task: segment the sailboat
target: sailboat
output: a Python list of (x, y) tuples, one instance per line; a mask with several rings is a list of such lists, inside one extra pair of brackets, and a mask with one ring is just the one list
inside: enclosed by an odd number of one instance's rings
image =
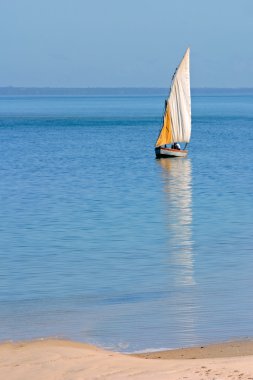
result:
[[(191, 133), (191, 105), (190, 82), (190, 49), (188, 48), (180, 64), (173, 75), (169, 97), (165, 102), (165, 106), (163, 118), (163, 124), (155, 145), (155, 153), (157, 158), (168, 157), (183, 157), (187, 156), (188, 151), (185, 149), (190, 141)], [(182, 150), (179, 143), (186, 143)]]

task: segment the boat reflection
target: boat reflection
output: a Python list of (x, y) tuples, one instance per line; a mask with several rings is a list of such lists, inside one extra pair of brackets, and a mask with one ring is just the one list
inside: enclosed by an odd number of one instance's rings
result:
[(167, 318), (169, 326), (173, 329), (175, 337), (186, 345), (193, 344), (197, 344), (198, 340), (196, 333), (196, 327), (198, 303), (196, 295), (197, 288), (194, 273), (194, 259), (192, 229), (192, 189), (191, 160), (184, 158), (174, 158), (168, 159), (164, 158), (157, 161), (162, 168), (162, 176), (164, 184), (165, 196), (165, 212), (166, 234), (168, 237), (168, 251), (167, 260), (168, 285), (170, 290), (170, 294), (168, 300), (168, 311)]
[(176, 271), (175, 281), (179, 286), (186, 285), (186, 286), (195, 285), (193, 261), (194, 263), (193, 251), (192, 228), (192, 195), (191, 172), (191, 161), (188, 159), (182, 159), (177, 158), (173, 159), (163, 159), (157, 160), (163, 169), (162, 174), (164, 182), (164, 189), (166, 193), (166, 203), (168, 207), (166, 211), (167, 216), (166, 221), (168, 225), (169, 235), (170, 259), (170, 263)]

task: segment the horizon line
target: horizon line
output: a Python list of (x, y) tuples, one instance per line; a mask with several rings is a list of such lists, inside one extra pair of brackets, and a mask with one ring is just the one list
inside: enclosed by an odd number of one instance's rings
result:
[[(0, 90), (7, 89), (60, 89), (80, 90), (97, 89), (113, 89), (111, 90), (118, 89), (150, 89), (168, 89), (168, 87), (156, 86), (116, 86), (112, 87), (102, 86), (95, 86), (77, 87), (55, 86), (15, 86), (9, 85), (7, 86), (0, 86)], [(191, 87), (191, 89), (202, 89), (200, 90), (209, 89), (219, 89), (236, 90), (240, 90), (244, 89), (246, 90), (253, 89), (253, 87), (216, 87), (203, 86), (199, 87)]]

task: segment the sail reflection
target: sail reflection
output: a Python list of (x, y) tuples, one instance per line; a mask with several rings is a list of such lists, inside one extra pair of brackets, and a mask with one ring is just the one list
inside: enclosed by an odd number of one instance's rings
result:
[(167, 214), (167, 221), (169, 233), (170, 259), (170, 263), (176, 272), (175, 281), (179, 286), (185, 285), (187, 286), (195, 284), (194, 274), (193, 259), (192, 222), (192, 195), (191, 172), (191, 163), (189, 159), (182, 159), (177, 158), (173, 159), (161, 159), (158, 161), (164, 170), (161, 172), (164, 180), (164, 188), (166, 195), (168, 209), (166, 210)]

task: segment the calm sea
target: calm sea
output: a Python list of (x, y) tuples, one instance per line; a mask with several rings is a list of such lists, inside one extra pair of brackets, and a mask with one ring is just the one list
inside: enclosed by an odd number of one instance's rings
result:
[(237, 338), (253, 337), (253, 174), (253, 90), (243, 91), (193, 91), (192, 104), (192, 140), (188, 158), (155, 160), (153, 147), (160, 127), (164, 101), (164, 95), (158, 91), (126, 94), (109, 92), (82, 96), (0, 96), (0, 340), (15, 340), (54, 336), (89, 342), (117, 350), (124, 351), (180, 347)]

